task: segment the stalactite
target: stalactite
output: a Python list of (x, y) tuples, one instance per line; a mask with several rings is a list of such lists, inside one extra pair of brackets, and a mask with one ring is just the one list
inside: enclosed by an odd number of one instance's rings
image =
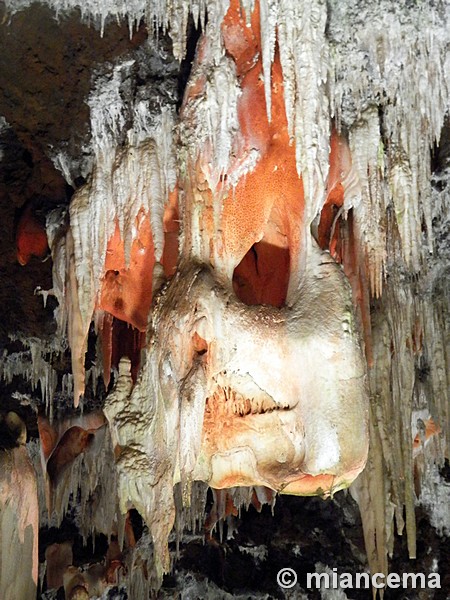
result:
[(214, 502), (212, 507), (206, 518), (204, 526), (207, 538), (211, 537), (214, 530), (218, 527), (220, 540), (222, 541), (223, 533), (223, 526), (226, 521), (228, 527), (227, 534), (228, 538), (232, 538), (235, 531), (233, 523), (233, 517), (241, 517), (242, 510), (247, 511), (252, 504), (259, 513), (264, 505), (270, 505), (274, 509), (276, 498), (276, 493), (272, 490), (263, 486), (249, 486), (247, 487), (235, 487), (224, 489), (212, 489)]
[[(274, 85), (282, 82), (288, 134), (295, 145), (295, 165), (302, 177), (305, 205), (302, 231), (307, 240), (305, 256), (315, 257), (309, 230), (326, 204), (326, 187), (332, 188), (333, 172), (328, 173), (331, 117), (343, 136), (348, 136), (352, 167), (341, 179), (344, 194), (336, 242), (342, 250), (339, 257), (353, 288), (354, 303), (359, 306), (369, 368), (371, 447), (367, 467), (352, 489), (361, 509), (370, 570), (387, 573), (395, 532), (406, 530), (410, 557), (416, 556), (414, 471), (422, 481), (419, 502), (432, 507), (438, 479), (436, 468), (450, 452), (448, 292), (434, 297), (440, 275), (434, 255), (442, 249), (433, 229), (444, 204), (448, 214), (448, 192), (439, 194), (431, 188), (430, 150), (439, 139), (449, 105), (448, 2), (431, 3), (334, 1), (290, 2), (286, 0), (242, 1), (248, 26), (254, 9), (259, 10), (261, 46), (250, 58), (261, 62), (266, 114), (273, 124), (275, 99)], [(50, 219), (47, 228), (54, 264), (54, 292), (60, 305), (56, 317), (61, 335), (67, 330), (72, 353), (75, 403), (83, 391), (86, 339), (100, 293), (108, 249), (117, 227), (128, 267), (141, 211), (150, 219), (156, 263), (162, 260), (164, 241), (164, 210), (176, 181), (171, 98), (150, 111), (145, 97), (126, 107), (123, 101), (134, 64), (127, 60), (98, 75), (88, 102), (91, 113), (93, 170), (87, 185), (77, 192), (70, 206), (70, 231), (64, 236), (55, 233)], [(166, 541), (175, 517), (174, 481), (181, 481), (181, 512), (194, 494), (190, 485), (199, 449), (205, 398), (198, 392), (203, 372), (185, 384), (193, 403), (180, 408), (177, 398), (162, 398), (152, 328), (141, 376), (133, 390), (127, 360), (122, 361), (115, 391), (109, 396), (105, 409), (118, 455), (118, 481), (89, 462), (89, 455), (77, 457), (65, 476), (71, 480), (57, 501), (59, 521), (82, 477), (88, 481), (86, 494), (107, 477), (118, 485), (122, 514), (130, 501), (141, 511), (149, 528), (135, 553), (129, 576), (129, 589), (138, 597), (159, 584), (169, 562)], [(222, 26), (230, 2), (213, 0), (129, 2), (118, 9), (114, 1), (47, 0), (58, 11), (77, 6), (104, 26), (107, 15), (127, 16), (131, 28), (143, 18), (171, 33), (175, 57), (184, 57), (189, 13), (206, 29), (181, 114), (179, 161), (184, 186), (182, 200), (195, 195), (197, 222), (180, 208), (185, 225), (181, 247), (205, 262), (210, 260), (211, 244), (203, 241), (202, 185), (218, 195), (212, 205), (211, 225), (215, 232), (241, 178), (254, 174), (262, 155), (253, 147), (236, 160), (245, 138), (239, 105), (245, 90), (242, 65), (231, 53)], [(56, 390), (56, 379), (41, 350), (31, 341), (29, 353), (2, 357), (1, 374), (8, 381), (23, 371), (48, 401)], [(423, 446), (423, 463), (414, 455), (420, 410), (436, 424), (433, 443)], [(110, 323), (105, 317), (104, 369), (110, 371)], [(154, 573), (146, 581), (139, 566), (146, 561), (151, 546), (155, 559)], [(239, 505), (247, 503), (250, 490), (230, 493)], [(7, 0), (11, 12), (29, 4), (28, 0)], [(70, 182), (67, 161), (61, 153), (55, 159)], [(292, 276), (288, 297), (291, 301), (301, 282)], [(231, 281), (236, 255), (222, 268)], [(222, 249), (218, 243), (211, 253), (217, 267)], [(116, 514), (109, 511), (101, 522), (111, 527)], [(425, 362), (429, 373), (424, 384), (418, 374)], [(218, 513), (226, 511), (220, 502), (227, 493), (217, 493)], [(201, 500), (188, 518), (196, 522)], [(87, 496), (82, 496), (82, 511), (87, 511)], [(266, 224), (273, 208), (267, 205)], [(197, 164), (201, 145), (203, 164)], [(235, 237), (242, 243), (242, 228)], [(109, 446), (104, 451), (113, 463)], [(199, 345), (198, 356), (207, 349)]]
[[(430, 332), (441, 313), (441, 308), (430, 301), (431, 291), (419, 291), (417, 284), (402, 275), (392, 267), (372, 322), (374, 363), (369, 372), (371, 396), (371, 444), (368, 464), (364, 473), (355, 484), (355, 494), (360, 505), (369, 563), (372, 572), (382, 572), (387, 566), (387, 554), (392, 557), (394, 538), (394, 525), (400, 535), (405, 527), (410, 558), (416, 558), (415, 504), (420, 500), (421, 478), (427, 476), (414, 467), (414, 442), (421, 413), (431, 415), (443, 426), (448, 420), (448, 371), (442, 351), (443, 341), (440, 333)], [(447, 454), (448, 434), (435, 427), (432, 434), (435, 451), (432, 455), (424, 448), (427, 455), (427, 475), (433, 470), (432, 463), (441, 464)], [(421, 383), (420, 366), (424, 360), (430, 370), (427, 383)], [(413, 479), (415, 472), (417, 481)]]
[[(309, 4), (279, 1), (278, 30), (278, 42), (283, 75), (285, 104), (290, 133), (295, 141), (296, 156), (298, 173), (302, 175), (306, 201), (305, 221), (310, 224), (319, 212), (325, 200), (324, 193), (328, 170), (328, 160), (330, 125), (328, 102), (326, 91), (328, 55), (328, 47), (325, 35), (325, 25), (327, 17), (326, 4), (320, 0)], [(262, 31), (263, 38), (267, 24)]]
[(12, 336), (11, 339), (19, 341), (24, 346), (25, 350), (11, 353), (4, 351), (3, 355), (0, 359), (0, 377), (5, 383), (10, 384), (15, 376), (23, 377), (26, 381), (30, 383), (33, 391), (40, 390), (40, 395), (51, 415), (52, 413), (52, 399), (56, 391), (58, 383), (58, 378), (56, 370), (52, 366), (53, 359), (66, 349), (64, 340), (54, 339), (46, 343), (39, 339), (35, 338), (28, 338)]
[(100, 532), (110, 538), (111, 534), (117, 535), (119, 539), (123, 539), (124, 517), (119, 510), (119, 504), (117, 498), (117, 492), (118, 486), (112, 446), (108, 428), (103, 426), (95, 436), (91, 447), (83, 458), (85, 474), (81, 473), (78, 484), (82, 494), (80, 504), (81, 509), (80, 520), (80, 531), (85, 539)]
[(372, 296), (378, 297), (381, 295), (386, 251), (386, 231), (385, 216), (386, 204), (383, 177), (383, 151), (380, 130), (378, 112), (374, 109), (363, 113), (361, 120), (350, 129), (349, 142), (354, 166), (359, 178), (361, 189), (361, 194), (357, 202), (353, 204), (354, 212), (356, 237), (358, 246), (356, 250), (359, 255), (365, 256), (366, 267)]
[[(108, 77), (100, 77), (90, 97), (92, 140), (95, 158), (94, 168), (89, 182), (75, 194), (70, 205), (70, 229), (65, 237), (52, 236), (51, 243), (54, 262), (54, 292), (60, 303), (58, 318), (60, 326), (68, 325), (68, 336), (72, 354), (72, 369), (74, 377), (74, 400), (76, 406), (85, 386), (84, 362), (90, 324), (97, 304), (101, 304), (100, 293), (105, 269), (108, 269), (107, 252), (114, 250), (109, 246), (116, 230), (123, 247), (125, 268), (130, 265), (133, 243), (138, 237), (141, 219), (150, 218), (154, 259), (157, 263), (161, 261), (164, 247), (163, 217), (165, 204), (169, 202), (169, 193), (175, 185), (175, 176), (172, 139), (173, 117), (170, 107), (157, 102), (157, 109), (152, 113), (145, 102), (137, 98), (134, 106), (125, 105), (121, 97), (133, 63), (129, 61), (115, 66)], [(118, 147), (128, 110), (132, 111), (133, 125), (127, 132), (128, 142), (123, 150)], [(151, 289), (151, 273), (146, 284), (146, 278), (139, 279)], [(136, 257), (140, 256), (138, 247)]]
[[(387, 569), (386, 553), (393, 551), (392, 519), (395, 512), (398, 531), (403, 529), (402, 507), (406, 505), (406, 525), (411, 556), (415, 554), (415, 540), (411, 422), (414, 391), (414, 357), (407, 343), (418, 310), (411, 298), (411, 289), (394, 284), (388, 268), (388, 207), (393, 206), (400, 242), (400, 253), (409, 267), (417, 271), (425, 259), (420, 223), (423, 219), (427, 225), (428, 248), (431, 240), (431, 219), (427, 206), (430, 190), (427, 151), (439, 135), (445, 110), (442, 41), (426, 39), (417, 29), (416, 13), (402, 30), (397, 15), (387, 14), (376, 25), (384, 43), (366, 57), (362, 53), (352, 32), (335, 23), (342, 11), (351, 13), (352, 7), (331, 6), (331, 62), (329, 72), (329, 99), (325, 90), (328, 49), (324, 31), (325, 6), (319, 3), (304, 10), (279, 2), (262, 2), (260, 6), (262, 50), (266, 107), (269, 118), (272, 104), (271, 72), (277, 38), (283, 74), (284, 96), (289, 131), (296, 141), (297, 169), (302, 173), (308, 213), (304, 221), (311, 222), (323, 207), (328, 165), (329, 103), (339, 125), (348, 128), (353, 167), (344, 186), (344, 216), (352, 209), (351, 248), (343, 258), (344, 267), (354, 274), (353, 292), (359, 297), (368, 359), (371, 365), (370, 384), (373, 398), (371, 435), (372, 449), (364, 486), (358, 496), (365, 509), (366, 542), (372, 569)], [(187, 152), (195, 152), (199, 136), (210, 144), (211, 171), (204, 176), (213, 190), (217, 188), (222, 173), (230, 170), (229, 155), (240, 135), (238, 117), (239, 87), (234, 68), (228, 57), (219, 57), (216, 37), (209, 40), (212, 75), (208, 78), (204, 93), (184, 110), (183, 117), (188, 124), (190, 111), (203, 123), (204, 133), (181, 126), (183, 145)], [(419, 73), (424, 71), (421, 60), (434, 60), (431, 72), (442, 92), (435, 105), (424, 101), (424, 86), (416, 85), (420, 96), (414, 96), (410, 67)], [(416, 62), (411, 61), (411, 48), (408, 55), (408, 69), (400, 74), (392, 65), (406, 37), (417, 51)], [(381, 91), (389, 98), (400, 96), (405, 102), (388, 105), (381, 118), (374, 101), (368, 104), (367, 99), (380, 97)], [(388, 320), (370, 323), (367, 284), (373, 297), (381, 298), (378, 310)], [(416, 114), (433, 123), (425, 139), (419, 138)], [(359, 77), (365, 60), (371, 61), (376, 74), (372, 79)], [(180, 9), (181, 21), (173, 21), (174, 33), (181, 35), (187, 15)], [(248, 154), (246, 168), (251, 174), (259, 157)], [(386, 21), (393, 19), (395, 35), (386, 38)], [(198, 156), (181, 156), (182, 164), (196, 163)], [(387, 492), (378, 498), (378, 489), (376, 482)], [(299, 45), (295, 41), (306, 37), (309, 44)], [(350, 101), (345, 85), (350, 85), (353, 95)], [(390, 279), (387, 291), (382, 295), (387, 275)], [(407, 103), (412, 96), (413, 110), (408, 110)], [(225, 88), (231, 101), (223, 102)], [(190, 239), (195, 241), (200, 234), (193, 231)], [(245, 171), (240, 167), (235, 180)], [(357, 23), (362, 30), (365, 26), (362, 20)], [(400, 314), (405, 328), (399, 327)], [(228, 183), (233, 184), (233, 169)], [(392, 431), (384, 431), (389, 422)], [(441, 408), (438, 417), (446, 416)], [(195, 143), (188, 137), (195, 134)]]
[(201, 532), (205, 524), (205, 508), (207, 500), (207, 494), (209, 487), (206, 483), (199, 481), (194, 481), (191, 486), (190, 497), (186, 499), (186, 493), (183, 494), (180, 484), (177, 484), (174, 489), (174, 494), (176, 511), (175, 528), (177, 547), (177, 553), (184, 533), (189, 531), (195, 534)]

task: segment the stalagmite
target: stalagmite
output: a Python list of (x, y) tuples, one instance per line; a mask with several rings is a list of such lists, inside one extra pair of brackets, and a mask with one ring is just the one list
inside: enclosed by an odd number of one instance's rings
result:
[(38, 551), (39, 511), (36, 480), (36, 476), (26, 448), (26, 426), (17, 414), (10, 412), (0, 416), (18, 446), (9, 450), (0, 450), (0, 597), (13, 599), (32, 598), (36, 595), (38, 579)]

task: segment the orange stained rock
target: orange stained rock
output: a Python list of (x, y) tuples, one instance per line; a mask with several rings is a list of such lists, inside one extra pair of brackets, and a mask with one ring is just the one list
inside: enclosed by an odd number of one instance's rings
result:
[(45, 228), (38, 220), (34, 214), (32, 206), (28, 205), (22, 213), (19, 220), (16, 233), (17, 260), (22, 266), (26, 265), (33, 256), (41, 258), (45, 257), (49, 250), (47, 236)]
[(427, 443), (429, 439), (441, 432), (440, 426), (436, 424), (432, 418), (428, 418), (425, 423), (425, 428), (424, 437), (421, 437), (418, 433), (415, 437), (413, 443), (413, 450), (414, 456), (418, 454), (422, 448), (422, 445)]
[[(304, 204), (302, 183), (296, 171), (295, 149), (289, 138), (284, 104), (282, 72), (278, 52), (272, 67), (272, 111), (270, 124), (267, 116), (260, 51), (259, 8), (257, 3), (251, 21), (251, 27), (247, 27), (238, 1), (233, 0), (221, 27), (227, 54), (234, 61), (241, 91), (238, 101), (239, 132), (236, 136), (228, 172), (222, 173), (217, 186), (210, 179), (213, 147), (208, 142), (202, 147), (196, 164), (188, 165), (186, 215), (187, 241), (190, 234), (189, 227), (195, 211), (201, 210), (200, 219), (204, 258), (231, 273), (237, 267), (236, 293), (247, 303), (268, 303), (280, 305), (284, 302), (289, 278), (289, 271), (299, 251), (301, 226)], [(200, 72), (195, 80), (190, 82), (184, 102), (184, 108), (206, 93), (206, 76)], [(204, 39), (198, 48), (197, 61), (200, 65), (207, 59), (208, 44)], [(236, 183), (233, 179), (245, 164), (249, 165)], [(249, 252), (256, 249), (257, 265), (251, 255), (238, 267)], [(266, 247), (251, 248), (260, 243)]]
[[(142, 210), (136, 220), (136, 236), (132, 243), (129, 264), (126, 264), (124, 243), (117, 222), (114, 233), (108, 243), (102, 283), (97, 308), (106, 311), (99, 326), (102, 339), (104, 381), (107, 388), (109, 383), (111, 366), (117, 366), (122, 356), (128, 356), (132, 361), (132, 376), (136, 378), (139, 365), (140, 351), (144, 345), (148, 318), (152, 301), (153, 271), (155, 264), (155, 252), (149, 216)], [(164, 242), (162, 261), (165, 277), (171, 277), (175, 271), (178, 255), (178, 242), (179, 222), (177, 189), (170, 194), (163, 218)], [(123, 324), (130, 324), (131, 328), (123, 327)]]
[(51, 512), (53, 500), (52, 491), (65, 469), (70, 466), (75, 459), (89, 447), (94, 437), (96, 430), (104, 426), (105, 418), (102, 412), (98, 411), (68, 418), (61, 421), (50, 422), (48, 418), (38, 415), (38, 427), (41, 444), (41, 463), (43, 471), (46, 475), (45, 488), (47, 507)]
[(204, 526), (205, 536), (207, 540), (210, 540), (212, 536), (212, 532), (215, 526), (219, 521), (224, 520), (228, 517), (233, 516), (237, 516), (239, 512), (234, 503), (232, 494), (226, 489), (213, 489), (214, 503), (205, 520)]
[(55, 428), (51, 426), (47, 418), (38, 417), (38, 426), (39, 434), (41, 445), (41, 449), (44, 459), (47, 460), (56, 446), (59, 438), (58, 432)]
[[(126, 264), (124, 242), (121, 238), (118, 222), (116, 225), (114, 233), (108, 242), (104, 270), (104, 276), (101, 287), (97, 308), (105, 311), (116, 318), (131, 325), (140, 331), (146, 331), (148, 317), (152, 300), (152, 289), (153, 269), (155, 265), (155, 251), (149, 215), (141, 210), (136, 219), (136, 235), (132, 243), (129, 264)], [(164, 247), (162, 259), (165, 275), (170, 276), (174, 273), (178, 255), (178, 232), (179, 228), (177, 196), (177, 189), (170, 194), (168, 203), (164, 213), (162, 226), (164, 231)]]
[[(124, 242), (121, 238), (118, 222), (113, 235), (108, 243), (102, 284), (96, 308), (105, 311), (100, 323), (100, 333), (102, 342), (103, 368), (103, 377), (106, 388), (109, 386), (111, 366), (117, 366), (122, 356), (128, 356), (132, 362), (132, 376), (135, 381), (140, 363), (140, 352), (145, 343), (145, 333), (152, 301), (153, 271), (155, 264), (155, 251), (150, 218), (142, 209), (136, 219), (136, 235), (132, 243), (129, 264), (126, 264)], [(179, 217), (178, 210), (178, 189), (171, 192), (163, 215), (164, 247), (161, 261), (165, 277), (171, 277), (175, 272), (178, 256)]]
[(332, 497), (336, 490), (342, 489), (342, 487), (347, 487), (357, 476), (362, 470), (364, 466), (365, 460), (362, 460), (360, 464), (349, 470), (341, 477), (337, 477), (331, 474), (312, 475), (306, 474), (302, 475), (295, 481), (289, 483), (281, 490), (285, 494), (308, 496), (313, 495), (321, 496), (325, 498)]
[(38, 417), (38, 427), (41, 444), (41, 448), (44, 460), (47, 462), (58, 445), (64, 438), (64, 434), (70, 429), (74, 427), (85, 430), (94, 431), (105, 425), (105, 417), (101, 411), (96, 411), (82, 415), (70, 417), (61, 421), (53, 421), (51, 424), (48, 418), (40, 415)]
[(165, 275), (169, 278), (175, 273), (178, 257), (178, 243), (180, 222), (179, 220), (178, 197), (178, 188), (176, 187), (169, 195), (168, 202), (165, 209), (163, 218), (164, 240), (164, 247), (162, 261)]
[(339, 221), (340, 211), (344, 202), (344, 189), (342, 181), (351, 169), (351, 161), (350, 152), (347, 144), (343, 138), (338, 135), (337, 131), (333, 128), (330, 141), (329, 170), (327, 186), (327, 197), (321, 212), (318, 230), (318, 240), (319, 246), (323, 249), (328, 249), (333, 257), (338, 262), (343, 261), (339, 249), (339, 231), (340, 225)]
[(60, 421), (56, 420), (52, 422), (46, 417), (38, 415), (38, 427), (41, 444), (41, 463), (43, 472), (45, 476), (45, 492), (47, 508), (51, 514), (53, 507), (53, 492), (65, 470), (70, 466), (77, 457), (88, 449), (94, 439), (96, 431), (105, 426), (105, 418), (102, 411), (96, 411), (82, 415), (69, 417)]
[(361, 255), (361, 248), (358, 237), (358, 233), (351, 209), (345, 221), (341, 213), (344, 202), (344, 189), (343, 182), (348, 177), (352, 167), (350, 150), (344, 138), (333, 128), (330, 143), (330, 153), (329, 170), (326, 200), (321, 212), (318, 230), (318, 244), (324, 250), (328, 249), (335, 260), (343, 265), (344, 271), (351, 284), (354, 305), (359, 311), (363, 331), (366, 359), (370, 368), (373, 364), (370, 307), (365, 260)]
[(78, 426), (73, 426), (64, 433), (48, 461), (47, 466), (47, 471), (52, 482), (56, 482), (61, 473), (82, 453), (88, 448), (93, 439), (94, 435), (93, 430), (86, 430)]
[(105, 274), (103, 279), (97, 308), (104, 310), (115, 317), (132, 325), (143, 332), (146, 328), (148, 316), (152, 298), (152, 275), (155, 262), (153, 239), (149, 217), (142, 211), (138, 216), (136, 224), (137, 235), (132, 244), (129, 265), (126, 265), (124, 243), (121, 238), (118, 223), (112, 237), (108, 243), (105, 264)]
[[(251, 27), (246, 26), (245, 17), (238, 1), (233, 0), (222, 25), (222, 29), (226, 50), (234, 60), (242, 91), (238, 101), (238, 114), (243, 155), (256, 151), (260, 155), (255, 167), (241, 178), (235, 189), (229, 191), (228, 195), (224, 200), (221, 218), (222, 244), (228, 254), (232, 254), (238, 264), (255, 243), (262, 241), (289, 254), (293, 263), (299, 251), (301, 225), (304, 206), (303, 186), (296, 169), (295, 148), (289, 139), (284, 101), (282, 72), (278, 50), (273, 61), (271, 78), (272, 106), (270, 124), (268, 120), (264, 90), (259, 21), (259, 6), (257, 2), (251, 18)], [(271, 258), (263, 258), (261, 266), (268, 270), (276, 268), (276, 264), (270, 265)]]
[(341, 213), (344, 202), (344, 189), (343, 182), (349, 175), (352, 165), (350, 150), (345, 140), (333, 129), (330, 142), (330, 157), (327, 199), (321, 212), (318, 230), (318, 243), (323, 250), (328, 249), (335, 260), (343, 265), (344, 271), (352, 287), (353, 304), (359, 312), (362, 326), (366, 359), (369, 367), (373, 366), (372, 338), (370, 312), (370, 302), (367, 277), (367, 265), (361, 250), (360, 237), (351, 209), (345, 219)]
[[(282, 69), (277, 49), (271, 69), (271, 119), (268, 120), (265, 97), (261, 52), (259, 3), (255, 3), (249, 27), (238, 0), (232, 0), (222, 25), (222, 33), (227, 54), (234, 62), (241, 90), (238, 102), (239, 131), (228, 173), (222, 173), (217, 189), (211, 189), (209, 180), (212, 147), (207, 142), (200, 150), (200, 156), (196, 164), (189, 167), (190, 171), (187, 208), (188, 225), (194, 205), (201, 208), (201, 222), (205, 248), (209, 248), (209, 257), (212, 263), (223, 261), (229, 271), (230, 263), (234, 269), (233, 286), (238, 297), (247, 304), (269, 304), (280, 307), (284, 304), (291, 271), (297, 268), (302, 241), (304, 198), (302, 181), (297, 172), (294, 143), (289, 138), (284, 102)], [(319, 245), (324, 249), (329, 249), (336, 261), (341, 262), (340, 230), (339, 213), (344, 201), (344, 181), (351, 171), (351, 155), (346, 141), (333, 130), (330, 142), (330, 167), (328, 181), (328, 193), (321, 217), (318, 231)], [(184, 105), (205, 93), (206, 77), (203, 71), (188, 87)], [(257, 156), (256, 164), (245, 173), (234, 186), (228, 182), (237, 168), (248, 160), (250, 155)], [(197, 61), (201, 64), (207, 59), (208, 45), (204, 40), (199, 47)], [(217, 223), (217, 211), (220, 215)]]

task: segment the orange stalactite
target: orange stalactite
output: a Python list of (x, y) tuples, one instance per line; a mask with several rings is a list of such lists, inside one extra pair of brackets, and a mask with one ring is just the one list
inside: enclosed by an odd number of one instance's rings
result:
[[(257, 494), (255, 490), (253, 490), (252, 494), (251, 503), (257, 512), (261, 512), (262, 508), (262, 504), (258, 498)], [(272, 492), (272, 490), (269, 491)]]
[(441, 428), (431, 417), (425, 421), (425, 430), (422, 438), (418, 433), (415, 437), (413, 443), (413, 455), (416, 456), (419, 452), (423, 451), (423, 448), (432, 437), (441, 434)]
[(272, 505), (274, 504), (276, 496), (276, 492), (268, 487), (260, 486), (257, 491), (256, 489), (253, 490), (251, 499), (251, 503), (257, 512), (261, 512), (263, 504)]
[(333, 194), (333, 198), (329, 201), (329, 195), (321, 212), (318, 230), (318, 242), (320, 247), (324, 250), (328, 249), (331, 255), (337, 263), (342, 263), (341, 227), (341, 220), (340, 209), (343, 204), (343, 186), (339, 184)]
[(344, 199), (343, 192), (343, 183), (350, 173), (352, 166), (352, 162), (350, 150), (347, 142), (344, 137), (340, 135), (333, 126), (330, 141), (329, 168), (327, 187), (327, 198), (326, 203), (335, 204), (341, 207)]
[(320, 215), (320, 220), (318, 228), (318, 241), (319, 245), (323, 250), (328, 249), (335, 260), (340, 263), (342, 262), (342, 249), (340, 243), (340, 213), (344, 203), (344, 187), (343, 182), (351, 168), (351, 160), (350, 151), (347, 142), (337, 132), (333, 127), (330, 140), (329, 169), (327, 187), (327, 196)]
[(113, 341), (112, 343), (113, 325), (114, 317), (108, 313), (104, 313), (99, 330), (99, 334), (101, 338), (102, 356), (103, 379), (106, 390), (108, 387), (110, 382)]
[(38, 417), (38, 427), (42, 453), (45, 461), (49, 458), (52, 452), (58, 443), (59, 437), (58, 431), (50, 425), (48, 418)]
[(344, 138), (333, 128), (330, 141), (330, 149), (329, 170), (326, 200), (321, 212), (318, 230), (318, 244), (324, 250), (328, 250), (335, 260), (343, 265), (344, 271), (351, 284), (354, 305), (359, 312), (363, 331), (366, 359), (369, 367), (373, 365), (370, 311), (370, 300), (368, 290), (365, 260), (361, 258), (361, 249), (358, 241), (352, 212), (350, 211), (347, 217), (341, 214), (344, 203), (344, 181), (350, 172), (352, 164), (350, 150)]
[(27, 205), (21, 215), (17, 226), (16, 237), (17, 259), (22, 266), (27, 264), (33, 256), (40, 258), (45, 257), (49, 251), (48, 241), (45, 226), (39, 222), (34, 213), (31, 205)]
[(214, 528), (219, 521), (224, 520), (228, 517), (238, 515), (238, 510), (235, 505), (232, 494), (226, 489), (214, 489), (214, 503), (205, 520), (204, 527), (206, 541), (213, 541), (212, 532)]
[(63, 435), (57, 445), (47, 463), (47, 472), (52, 482), (56, 483), (61, 474), (75, 459), (78, 455), (82, 453), (88, 448), (92, 441), (94, 436), (92, 430), (86, 430), (78, 426), (72, 426)]
[(105, 264), (105, 273), (101, 289), (97, 308), (105, 311), (117, 318), (130, 324), (141, 331), (145, 331), (152, 298), (152, 275), (155, 262), (154, 247), (150, 221), (147, 215), (140, 213), (136, 222), (137, 234), (132, 244), (129, 264), (126, 265), (124, 243), (121, 238), (118, 223), (112, 237), (108, 243)]
[(297, 172), (294, 146), (289, 138), (283, 91), (283, 79), (279, 54), (277, 50), (272, 67), (272, 105), (270, 123), (267, 114), (262, 69), (258, 2), (251, 18), (251, 26), (247, 27), (245, 18), (238, 2), (232, 2), (223, 24), (222, 29), (226, 50), (235, 62), (242, 92), (238, 102), (238, 115), (243, 155), (256, 150), (259, 154), (255, 167), (239, 180), (235, 188), (225, 199), (221, 216), (222, 236), (222, 246), (227, 254), (233, 256), (237, 265), (235, 272), (234, 285), (237, 295), (247, 304), (269, 304), (281, 307), (285, 301), (291, 265), (296, 262), (300, 248), (300, 234), (304, 208), (304, 198), (302, 181)]
[(416, 319), (414, 325), (411, 335), (406, 341), (406, 345), (408, 349), (412, 351), (414, 355), (419, 356), (422, 354), (423, 348), (423, 341), (424, 333), (419, 319)]
[[(228, 489), (213, 489), (214, 502), (205, 520), (204, 527), (206, 541), (212, 541), (212, 532), (217, 523), (225, 520), (229, 517), (237, 517), (239, 514), (239, 509), (236, 505), (232, 494)], [(253, 489), (250, 502), (257, 512), (261, 512), (263, 504), (272, 504), (276, 495), (274, 491), (266, 487), (259, 487), (258, 491)]]
[[(140, 352), (145, 343), (145, 335), (152, 301), (153, 271), (155, 264), (155, 252), (149, 216), (142, 211), (136, 221), (136, 236), (132, 244), (129, 265), (126, 264), (124, 243), (121, 238), (118, 223), (113, 235), (108, 243), (102, 284), (97, 309), (105, 311), (100, 324), (100, 333), (102, 341), (103, 373), (105, 386), (109, 386), (111, 366), (116, 367), (123, 356), (128, 356), (132, 363), (132, 376), (135, 381), (140, 363)], [(179, 216), (178, 211), (178, 194), (176, 189), (170, 195), (163, 217), (164, 239), (164, 247), (162, 261), (165, 277), (171, 277), (175, 271), (178, 257)]]
[(179, 242), (179, 235), (180, 221), (178, 205), (178, 189), (176, 186), (174, 191), (169, 194), (168, 202), (165, 209), (163, 218), (164, 238), (164, 247), (162, 260), (165, 276), (169, 279), (175, 272), (178, 258)]

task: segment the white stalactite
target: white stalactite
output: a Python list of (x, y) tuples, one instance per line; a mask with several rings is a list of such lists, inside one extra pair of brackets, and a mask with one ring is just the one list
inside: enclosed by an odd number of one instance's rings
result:
[[(50, 238), (54, 267), (54, 292), (60, 304), (57, 316), (61, 334), (67, 323), (69, 340), (72, 353), (72, 364), (74, 379), (74, 399), (76, 406), (85, 387), (84, 362), (88, 334), (102, 280), (108, 242), (113, 235), (117, 222), (125, 249), (125, 260), (129, 261), (132, 243), (136, 236), (136, 220), (141, 209), (150, 216), (156, 261), (160, 261), (163, 249), (163, 213), (169, 192), (175, 187), (176, 175), (173, 148), (173, 110), (170, 105), (163, 105), (156, 100), (157, 109), (152, 110), (140, 99), (131, 107), (124, 103), (121, 95), (126, 87), (134, 61), (126, 61), (115, 66), (107, 76), (100, 76), (88, 101), (91, 113), (92, 144), (94, 149), (94, 168), (88, 183), (76, 192), (70, 206), (70, 230), (66, 237)], [(131, 111), (133, 125), (126, 131), (127, 111)], [(121, 141), (126, 144), (124, 148), (119, 147)]]

